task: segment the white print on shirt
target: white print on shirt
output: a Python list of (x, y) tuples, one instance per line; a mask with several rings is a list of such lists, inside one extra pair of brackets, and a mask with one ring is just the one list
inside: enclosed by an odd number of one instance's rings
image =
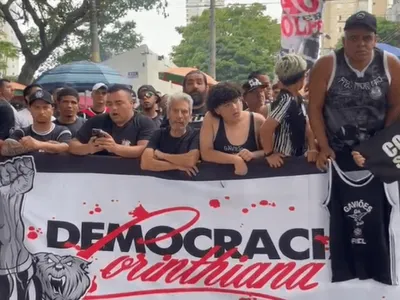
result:
[(340, 83), (344, 89), (359, 90), (370, 90), (374, 89), (376, 94), (377, 87), (380, 91), (379, 84), (383, 83), (383, 79), (380, 75), (369, 82), (355, 82), (351, 81), (344, 77), (341, 77), (338, 81), (338, 83)]
[(393, 164), (395, 164), (396, 168), (400, 169), (400, 135), (394, 135), (391, 141), (386, 142), (382, 145), (382, 149), (387, 156), (392, 159)]
[(361, 199), (360, 200), (351, 202), (342, 208), (349, 218), (353, 219), (354, 223), (353, 237), (351, 239), (351, 244), (364, 245), (367, 243), (366, 242), (363, 236), (362, 228), (361, 228), (364, 223), (363, 218), (371, 212), (373, 208), (370, 204)]

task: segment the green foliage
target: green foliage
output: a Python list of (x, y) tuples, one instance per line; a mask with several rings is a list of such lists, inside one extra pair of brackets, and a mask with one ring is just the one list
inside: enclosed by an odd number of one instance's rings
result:
[(1, 73), (6, 75), (7, 63), (9, 59), (13, 59), (18, 57), (18, 49), (10, 42), (6, 40), (6, 35), (4, 32), (0, 31), (0, 67)]
[[(217, 80), (244, 81), (251, 71), (260, 70), (272, 74), (275, 60), (280, 48), (280, 25), (274, 20), (264, 14), (266, 7), (260, 4), (256, 3), (249, 6), (241, 5), (233, 5), (216, 10), (216, 48), (217, 55), (216, 68)], [(207, 10), (199, 17), (195, 17), (189, 25), (175, 29), (182, 35), (182, 40), (180, 44), (174, 47), (171, 55), (175, 64), (182, 67), (196, 67), (206, 72), (208, 71), (209, 59), (209, 38), (210, 34), (209, 25), (209, 11)]]
[[(41, 66), (45, 68), (56, 64), (74, 60), (90, 59), (90, 53), (88, 49), (90, 45), (89, 25), (90, 17), (90, 4), (92, 0), (73, 1), (69, 0), (9, 0), (0, 2), (0, 19), (8, 23), (16, 34), (21, 46), (21, 51), (26, 61), (19, 76), (20, 82), (30, 83), (35, 72)], [(145, 10), (156, 8), (164, 15), (168, 0), (96, 0), (98, 27), (100, 35), (100, 41), (104, 43), (102, 50), (103, 58), (136, 46), (142, 38), (134, 32), (135, 24), (131, 21), (122, 23), (118, 21), (132, 11)], [(22, 30), (29, 25), (27, 31)]]
[(400, 47), (400, 23), (389, 21), (384, 18), (378, 18), (377, 21), (377, 25), (378, 27), (377, 32), (378, 38), (378, 42), (383, 43), (389, 44), (396, 47)]

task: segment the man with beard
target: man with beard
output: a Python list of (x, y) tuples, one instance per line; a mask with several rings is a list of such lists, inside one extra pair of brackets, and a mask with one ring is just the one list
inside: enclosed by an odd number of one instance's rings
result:
[(85, 119), (77, 116), (79, 109), (79, 94), (75, 89), (71, 88), (64, 88), (58, 92), (57, 97), (57, 105), (59, 112), (57, 120), (54, 121), (55, 124), (65, 126), (71, 131), (72, 137), (76, 137), (76, 134), (85, 122)]
[(137, 94), (140, 101), (140, 106), (139, 111), (144, 115), (148, 117), (153, 121), (157, 128), (159, 128), (161, 124), (163, 119), (161, 114), (159, 114), (157, 110), (157, 106), (160, 102), (160, 97), (155, 89), (152, 85), (142, 85), (138, 90)]
[[(183, 81), (183, 92), (190, 95), (193, 100), (193, 106), (192, 117), (191, 121), (189, 125), (194, 128), (200, 129), (205, 115), (207, 111), (206, 101), (208, 93), (208, 87), (207, 78), (204, 73), (199, 70), (195, 70), (188, 73), (185, 77)], [(169, 123), (167, 119), (165, 119), (161, 127), (168, 127)]]
[(30, 152), (37, 151), (52, 153), (60, 153), (68, 151), (69, 146), (68, 144), (71, 139), (71, 133), (66, 127), (57, 125), (52, 122), (52, 118), (54, 110), (54, 103), (51, 94), (43, 90), (37, 90), (29, 99), (29, 106), (33, 119), (33, 124), (27, 127), (20, 129), (16, 129), (3, 144), (1, 150), (1, 154), (4, 156), (15, 156)]
[(110, 110), (106, 107), (107, 93), (108, 88), (106, 84), (102, 83), (98, 83), (93, 86), (92, 91), (92, 95), (93, 105), (79, 113), (79, 117), (80, 116), (86, 119), (89, 119), (95, 116), (106, 113)]

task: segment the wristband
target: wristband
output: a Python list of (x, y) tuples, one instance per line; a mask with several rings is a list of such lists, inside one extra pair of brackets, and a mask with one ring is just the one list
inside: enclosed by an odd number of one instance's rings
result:
[(271, 151), (267, 153), (264, 153), (264, 156), (267, 157), (271, 156), (274, 152), (275, 151)]

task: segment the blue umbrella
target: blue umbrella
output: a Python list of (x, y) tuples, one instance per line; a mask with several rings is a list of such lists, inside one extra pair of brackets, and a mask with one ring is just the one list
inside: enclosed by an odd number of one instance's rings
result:
[(93, 86), (97, 83), (101, 82), (108, 85), (117, 84), (124, 84), (130, 86), (129, 80), (112, 68), (100, 63), (96, 63), (89, 61), (81, 61), (77, 62), (74, 62), (58, 66), (43, 73), (34, 83), (40, 84), (45, 90), (52, 91), (57, 88), (67, 86), (73, 87), (80, 92), (91, 91)]
[(384, 50), (400, 58), (400, 48), (395, 47), (388, 44), (381, 43), (377, 43), (377, 47), (382, 50)]

